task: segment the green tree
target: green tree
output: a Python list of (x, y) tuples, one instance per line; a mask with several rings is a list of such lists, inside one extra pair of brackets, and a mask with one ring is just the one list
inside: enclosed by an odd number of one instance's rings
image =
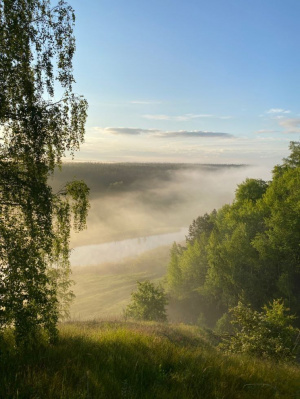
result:
[(271, 286), (275, 297), (282, 297), (286, 299), (289, 306), (294, 313), (300, 316), (300, 294), (299, 290), (300, 282), (300, 206), (300, 143), (292, 142), (290, 146), (291, 153), (289, 157), (284, 160), (283, 164), (275, 167), (273, 171), (273, 179), (260, 205), (265, 215), (265, 227), (264, 231), (257, 235), (252, 245), (259, 251), (260, 258), (272, 277), (272, 282), (269, 280), (269, 286)]
[[(81, 181), (68, 183), (59, 193), (53, 193), (47, 182), (56, 165), (60, 166), (66, 152), (74, 154), (83, 140), (87, 109), (86, 99), (74, 94), (72, 90), (73, 81), (72, 60), (75, 49), (73, 30), (75, 18), (73, 9), (63, 0), (59, 0), (57, 6), (51, 7), (51, 0), (0, 0), (0, 329), (14, 324), (17, 342), (32, 340), (40, 330), (44, 330), (52, 340), (57, 334), (56, 326), (60, 310), (70, 299), (69, 237), (73, 214), (73, 226), (79, 230), (84, 227), (88, 206), (87, 196), (89, 188)], [(61, 94), (60, 99), (55, 96), (56, 88)], [(63, 304), (59, 306), (59, 297)]]
[(239, 300), (250, 304), (257, 312), (266, 302), (283, 297), (293, 313), (300, 316), (300, 246), (300, 167), (300, 143), (292, 142), (290, 146), (290, 156), (283, 160), (282, 165), (274, 166), (272, 182), (266, 182), (260, 179), (248, 179), (237, 187), (235, 199), (231, 205), (224, 205), (219, 211), (195, 219), (190, 227), (187, 246), (179, 253), (173, 253), (168, 271), (168, 281), (172, 304), (173, 299), (188, 298), (190, 309), (204, 313), (205, 318), (213, 324), (218, 318), (227, 313), (229, 308), (236, 306)]
[(197, 219), (193, 220), (192, 224), (189, 226), (188, 235), (186, 238), (187, 243), (191, 243), (200, 238), (201, 235), (204, 234), (209, 235), (213, 229), (214, 225), (214, 220), (216, 216), (217, 213), (215, 209), (210, 215), (206, 213), (202, 216), (199, 216)]
[(253, 179), (247, 178), (242, 184), (238, 185), (238, 187), (236, 191), (235, 200), (241, 202), (246, 201), (250, 201), (255, 202), (262, 197), (265, 192), (269, 184), (261, 179)]
[(168, 265), (167, 276), (168, 286), (170, 291), (175, 295), (181, 287), (182, 285), (182, 275), (181, 268), (179, 262), (179, 260), (182, 254), (183, 250), (182, 246), (181, 245), (174, 242), (171, 248), (170, 253), (170, 261)]
[(131, 303), (127, 307), (125, 311), (126, 318), (127, 317), (133, 318), (137, 320), (158, 321), (166, 321), (167, 318), (166, 313), (167, 298), (166, 294), (161, 286), (156, 286), (148, 280), (142, 282), (137, 282), (138, 286), (136, 291), (132, 292), (131, 297)]

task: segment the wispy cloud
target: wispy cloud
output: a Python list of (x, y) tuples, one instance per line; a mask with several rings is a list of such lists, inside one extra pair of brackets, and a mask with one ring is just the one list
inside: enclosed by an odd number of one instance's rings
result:
[(278, 133), (278, 130), (266, 129), (262, 129), (257, 131), (254, 133), (259, 134), (267, 134), (274, 133)]
[(136, 135), (147, 134), (157, 132), (157, 130), (155, 129), (147, 129), (135, 128), (115, 127), (109, 127), (103, 128), (99, 127), (95, 127), (94, 129), (103, 133), (117, 135)]
[(290, 110), (286, 110), (281, 108), (272, 108), (267, 111), (265, 112), (268, 114), (288, 114), (292, 112)]
[(300, 118), (293, 118), (289, 119), (279, 120), (279, 125), (284, 128), (284, 133), (300, 133)]
[(160, 101), (156, 101), (140, 100), (136, 100), (128, 102), (131, 104), (144, 105), (150, 105), (161, 104), (161, 102)]
[(220, 132), (200, 131), (196, 130), (190, 131), (181, 130), (177, 131), (164, 131), (156, 129), (129, 128), (121, 127), (108, 127), (104, 128), (98, 127), (94, 127), (93, 130), (101, 133), (115, 135), (131, 135), (129, 136), (147, 135), (152, 137), (165, 138), (177, 137), (192, 138), (232, 138), (236, 137), (229, 133)]
[(283, 115), (277, 115), (272, 118), (274, 120), (278, 120), (283, 119), (286, 117)]
[(198, 131), (178, 131), (164, 132), (160, 131), (155, 134), (156, 137), (172, 137), (197, 138), (235, 138), (232, 134), (220, 132), (216, 132)]
[(211, 114), (198, 114), (188, 113), (188, 114), (173, 116), (162, 114), (149, 114), (143, 115), (143, 118), (151, 120), (158, 120), (177, 121), (187, 121), (195, 119), (207, 118), (222, 119), (232, 119), (232, 116), (218, 116)]
[(168, 115), (160, 114), (158, 115), (143, 115), (143, 118), (153, 120), (170, 120), (170, 117)]

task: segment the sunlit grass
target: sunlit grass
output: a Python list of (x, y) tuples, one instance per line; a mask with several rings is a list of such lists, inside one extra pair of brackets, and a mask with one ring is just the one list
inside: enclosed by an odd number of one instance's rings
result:
[(136, 257), (127, 258), (119, 262), (102, 264), (98, 266), (91, 266), (74, 268), (72, 278), (75, 282), (73, 289), (75, 295), (75, 299), (71, 306), (71, 319), (84, 320), (98, 318), (118, 318), (122, 316), (124, 310), (130, 301), (131, 294), (136, 288), (137, 281), (149, 280), (153, 282), (159, 281), (165, 274), (169, 259), (170, 250), (168, 246), (163, 246), (152, 250), (148, 251)]
[(243, 357), (225, 356), (210, 344), (204, 333), (195, 327), (187, 326), (172, 326), (154, 323), (108, 322), (65, 323), (61, 325), (59, 342), (55, 346), (41, 348), (37, 351), (18, 355), (13, 353), (11, 343), (6, 345), (6, 351), (2, 352), (0, 383), (0, 398), (58, 398), (62, 399), (83, 398), (147, 398), (151, 399), (215, 398), (233, 399), (238, 398), (283, 398), (290, 399), (300, 397), (300, 370), (298, 366), (277, 365)]

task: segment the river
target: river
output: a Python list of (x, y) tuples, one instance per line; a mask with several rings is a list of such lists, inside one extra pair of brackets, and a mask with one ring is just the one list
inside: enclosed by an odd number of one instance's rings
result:
[(172, 233), (148, 236), (105, 243), (94, 245), (79, 246), (73, 249), (71, 253), (70, 260), (72, 267), (77, 266), (98, 265), (102, 263), (119, 261), (125, 258), (139, 255), (144, 252), (160, 246), (171, 245), (174, 241), (179, 242), (183, 241), (188, 232), (188, 228), (181, 228), (180, 230)]

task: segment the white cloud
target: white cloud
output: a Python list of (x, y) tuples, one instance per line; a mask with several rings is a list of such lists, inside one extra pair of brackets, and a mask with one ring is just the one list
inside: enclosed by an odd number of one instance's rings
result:
[(283, 119), (286, 117), (282, 115), (277, 115), (272, 118), (270, 119), (277, 120)]
[(230, 119), (233, 117), (231, 116), (218, 116), (210, 114), (198, 114), (188, 113), (188, 114), (173, 116), (162, 114), (152, 115), (154, 114), (149, 114), (143, 115), (143, 118), (151, 120), (159, 120), (178, 121), (187, 121), (195, 119), (207, 118), (222, 119)]
[(94, 130), (96, 130), (102, 133), (117, 135), (137, 135), (153, 133), (159, 131), (155, 129), (147, 129), (135, 128), (115, 127), (108, 127), (104, 128), (98, 127), (94, 127)]
[[(76, 160), (102, 161), (137, 162), (191, 162), (214, 163), (262, 163), (270, 166), (270, 171), (274, 164), (279, 163), (283, 157), (288, 155), (288, 145), (291, 138), (287, 135), (258, 134), (251, 137), (244, 137), (236, 136), (231, 138), (229, 133), (221, 134), (217, 132), (191, 131), (166, 131), (155, 129), (127, 128), (108, 128), (98, 127), (88, 129), (85, 142), (81, 147), (81, 151), (77, 153)], [(300, 129), (300, 117), (296, 120), (288, 120), (282, 128), (291, 130)]]
[(254, 133), (259, 134), (267, 134), (274, 133), (278, 133), (278, 130), (266, 129), (262, 129), (257, 131)]
[(165, 131), (167, 132), (159, 132), (154, 135), (157, 137), (172, 137), (197, 138), (233, 138), (234, 136), (228, 133), (218, 132), (197, 131), (173, 131), (169, 132)]
[(279, 120), (279, 125), (284, 128), (284, 133), (300, 133), (300, 118), (293, 118), (289, 119)]
[(288, 114), (292, 112), (290, 110), (286, 110), (281, 108), (272, 108), (267, 111), (265, 112), (268, 114)]
[(159, 114), (161, 115), (143, 115), (143, 118), (153, 120), (170, 120), (170, 117), (167, 115)]
[(109, 127), (103, 128), (99, 127), (95, 127), (92, 129), (101, 133), (115, 135), (129, 135), (133, 136), (142, 135), (146, 135), (154, 137), (165, 138), (173, 137), (196, 138), (233, 138), (234, 136), (229, 133), (220, 132), (198, 131), (186, 131), (182, 130), (176, 131), (164, 131), (156, 129), (129, 128), (121, 127)]

